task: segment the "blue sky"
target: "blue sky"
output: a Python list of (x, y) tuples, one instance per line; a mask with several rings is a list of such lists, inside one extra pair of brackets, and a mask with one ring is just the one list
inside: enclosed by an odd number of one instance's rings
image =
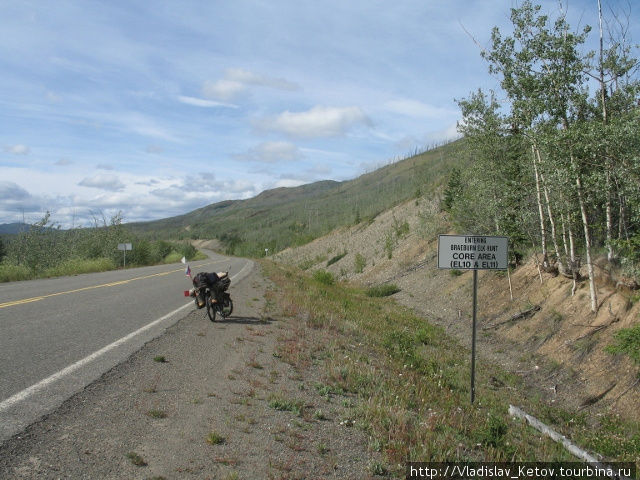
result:
[[(465, 97), (475, 88), (498, 88), (498, 82), (490, 76), (470, 33), (480, 45), (487, 45), (493, 25), (509, 31), (509, 9), (518, 4), (513, 0), (403, 0), (399, 1), (215, 0), (112, 0), (0, 1), (0, 223), (39, 220), (47, 209), (62, 227), (86, 225), (122, 210), (126, 222), (174, 216), (220, 200), (249, 198), (268, 188), (298, 185), (324, 179), (348, 180), (424, 146), (455, 137), (459, 112), (454, 100)], [(571, 26), (597, 25), (597, 0), (570, 0), (568, 7)], [(640, 37), (637, 15), (631, 17), (631, 36), (637, 42)], [(541, 2), (547, 12), (558, 12), (557, 0)], [(604, 0), (605, 9), (618, 9), (617, 0)]]

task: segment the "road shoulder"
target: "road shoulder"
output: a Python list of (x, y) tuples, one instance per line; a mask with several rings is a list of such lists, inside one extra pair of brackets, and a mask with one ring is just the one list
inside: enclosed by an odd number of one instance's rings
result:
[(236, 309), (231, 319), (211, 323), (203, 311), (193, 312), (81, 392), (69, 399), (57, 410), (0, 446), (0, 478), (367, 478), (368, 459), (367, 436), (348, 422), (353, 403), (346, 394), (336, 397), (320, 389), (322, 374), (319, 364), (302, 367), (285, 363), (280, 353), (291, 334), (294, 320), (268, 317), (264, 294), (269, 286), (256, 267), (251, 275), (230, 288)]

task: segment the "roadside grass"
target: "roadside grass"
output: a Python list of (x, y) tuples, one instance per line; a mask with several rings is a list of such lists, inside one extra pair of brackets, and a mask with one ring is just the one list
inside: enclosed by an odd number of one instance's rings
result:
[(301, 417), (303, 414), (304, 406), (302, 401), (298, 400), (287, 399), (283, 396), (279, 394), (271, 394), (268, 398), (268, 403), (269, 407), (279, 411), (288, 411), (293, 413)]
[[(263, 270), (276, 286), (268, 295), (268, 301), (273, 301), (278, 313), (290, 318), (292, 325), (287, 335), (280, 339), (277, 354), (283, 361), (302, 368), (311, 366), (320, 351), (324, 354), (322, 367), (326, 380), (318, 389), (319, 393), (347, 392), (354, 402), (349, 422), (367, 433), (377, 450), (384, 453), (390, 469), (395, 475), (402, 475), (405, 461), (577, 461), (565, 448), (508, 415), (509, 404), (519, 406), (585, 448), (591, 448), (615, 461), (637, 461), (638, 427), (615, 418), (615, 427), (605, 428), (609, 417), (599, 417), (594, 421), (579, 411), (568, 411), (546, 405), (544, 399), (526, 393), (521, 378), (485, 361), (476, 365), (476, 402), (470, 404), (470, 355), (468, 349), (436, 326), (387, 298), (368, 297), (363, 289), (343, 283), (328, 284), (313, 278), (297, 269), (264, 261)], [(274, 397), (269, 400), (271, 408), (289, 409), (285, 399)], [(382, 472), (387, 467), (376, 463), (371, 472)]]
[(212, 445), (220, 445), (226, 443), (226, 438), (218, 433), (213, 431), (211, 432), (210, 432), (206, 439), (207, 443), (211, 444)]
[(393, 284), (385, 284), (369, 287), (366, 291), (366, 295), (370, 297), (384, 297), (392, 295), (400, 291), (400, 289), (397, 285)]

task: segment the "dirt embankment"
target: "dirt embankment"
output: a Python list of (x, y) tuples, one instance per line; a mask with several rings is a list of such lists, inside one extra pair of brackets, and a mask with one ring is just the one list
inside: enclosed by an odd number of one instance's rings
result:
[[(588, 283), (578, 282), (576, 293), (572, 295), (572, 280), (539, 272), (533, 258), (511, 273), (511, 290), (508, 275), (501, 273), (479, 272), (478, 351), (480, 358), (495, 361), (526, 379), (532, 394), (555, 404), (593, 412), (609, 411), (640, 422), (640, 390), (637, 367), (626, 356), (607, 353), (605, 347), (613, 343), (615, 331), (636, 325), (640, 316), (640, 302), (633, 304), (630, 300), (634, 292), (616, 289), (615, 280), (603, 262), (598, 269), (598, 295), (600, 307), (597, 315), (590, 311)], [(443, 326), (463, 342), (470, 345), (471, 334), (472, 286), (471, 273), (454, 276), (450, 270), (437, 270), (437, 233), (446, 233), (446, 223), (439, 214), (436, 202), (412, 200), (389, 211), (368, 222), (342, 229), (302, 247), (286, 250), (274, 256), (275, 260), (311, 269), (326, 269), (340, 278), (367, 284), (395, 283), (402, 290), (393, 297), (424, 315), (427, 319)]]

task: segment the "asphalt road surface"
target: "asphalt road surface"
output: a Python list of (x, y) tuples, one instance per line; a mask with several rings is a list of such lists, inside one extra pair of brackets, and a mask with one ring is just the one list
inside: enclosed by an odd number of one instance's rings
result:
[[(181, 264), (165, 265), (49, 279), (0, 284), (0, 444), (58, 406), (65, 400), (105, 373), (195, 308), (193, 299), (183, 297), (183, 291), (191, 287), (190, 279), (185, 276), (185, 266)], [(230, 271), (232, 281), (238, 281), (250, 272), (253, 263), (247, 259), (231, 258), (206, 251), (210, 259), (190, 263), (192, 274), (202, 271)]]

